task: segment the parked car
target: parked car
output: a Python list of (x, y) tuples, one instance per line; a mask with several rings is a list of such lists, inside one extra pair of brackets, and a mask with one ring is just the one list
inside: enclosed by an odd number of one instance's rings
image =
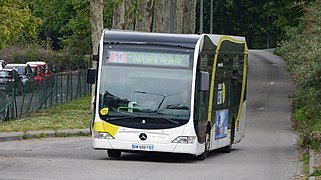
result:
[(42, 83), (42, 82), (45, 77), (45, 66), (41, 65), (34, 64), (30, 64), (30, 66), (32, 70), (32, 71), (34, 74), (34, 78), (36, 82), (38, 85)]
[(54, 74), (54, 73), (51, 67), (45, 62), (40, 61), (37, 61), (33, 62), (27, 62), (26, 64), (30, 65), (32, 67), (37, 66), (41, 67), (42, 71), (43, 69), (44, 76), (50, 79)]
[(6, 64), (4, 60), (0, 60), (0, 70), (4, 69), (4, 68)]
[(34, 74), (30, 66), (26, 64), (7, 64), (4, 69), (13, 69), (17, 71), (22, 82), (24, 86), (24, 87), (28, 88), (25, 90), (27, 91), (31, 90), (31, 88), (35, 82), (34, 78)]
[[(12, 69), (2, 69), (4, 70), (0, 70), (0, 90), (4, 91), (8, 94), (12, 94), (13, 91), (14, 93), (15, 94), (22, 94), (23, 92), (23, 87), (24, 87), (21, 79), (19, 76), (19, 75), (16, 70)], [(14, 89), (12, 88), (15, 87)]]

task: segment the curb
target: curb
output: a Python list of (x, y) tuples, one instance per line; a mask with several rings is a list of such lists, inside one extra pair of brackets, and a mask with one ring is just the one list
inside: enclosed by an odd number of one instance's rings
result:
[[(314, 172), (314, 168), (313, 170), (314, 166), (314, 152), (311, 148), (309, 151), (309, 175), (313, 173)], [(315, 177), (313, 176), (309, 176), (309, 180), (315, 180)]]
[(0, 142), (9, 141), (19, 140), (32, 139), (37, 139), (53, 137), (61, 137), (80, 136), (85, 136), (90, 134), (90, 133), (89, 129), (63, 129), (59, 130), (53, 130), (37, 131), (17, 132), (4, 132), (0, 133)]

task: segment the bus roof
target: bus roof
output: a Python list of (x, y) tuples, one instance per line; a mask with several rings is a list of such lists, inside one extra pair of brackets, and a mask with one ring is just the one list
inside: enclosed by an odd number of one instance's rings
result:
[(124, 43), (147, 44), (164, 45), (177, 46), (181, 46), (190, 48), (194, 48), (198, 40), (201, 36), (202, 35), (192, 34), (178, 34), (162, 33), (140, 32), (134, 31), (116, 30), (112, 30), (106, 29), (104, 32), (104, 43), (112, 43), (110, 44), (119, 43)]
[(183, 34), (161, 33), (147, 32), (143, 32), (124, 30), (105, 29), (104, 34), (104, 43), (113, 44), (143, 44), (164, 45), (175, 46), (180, 47), (195, 48), (197, 42), (201, 37), (206, 36), (210, 39), (215, 46), (218, 46), (221, 42), (219, 41), (226, 40), (232, 41), (235, 43), (240, 43), (245, 44), (245, 38), (240, 36), (223, 35), (213, 34), (200, 34), (202, 35), (194, 34)]

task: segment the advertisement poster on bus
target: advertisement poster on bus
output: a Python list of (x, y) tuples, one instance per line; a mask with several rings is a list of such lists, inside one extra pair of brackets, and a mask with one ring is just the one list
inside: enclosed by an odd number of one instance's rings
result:
[(215, 135), (215, 139), (219, 139), (222, 138), (227, 137), (227, 133), (228, 119), (228, 109), (226, 109), (224, 110), (216, 111), (216, 124)]

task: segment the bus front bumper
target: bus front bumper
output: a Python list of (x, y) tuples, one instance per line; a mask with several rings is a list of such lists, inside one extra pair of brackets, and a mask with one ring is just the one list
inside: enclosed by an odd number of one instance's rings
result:
[(172, 143), (172, 142), (165, 144), (164, 142), (163, 144), (150, 142), (132, 142), (118, 141), (114, 139), (105, 139), (91, 138), (93, 139), (92, 144), (94, 149), (105, 150), (112, 149), (124, 151), (137, 151), (156, 152), (160, 152), (177, 153), (188, 154), (197, 155), (197, 143), (195, 142), (192, 144)]

